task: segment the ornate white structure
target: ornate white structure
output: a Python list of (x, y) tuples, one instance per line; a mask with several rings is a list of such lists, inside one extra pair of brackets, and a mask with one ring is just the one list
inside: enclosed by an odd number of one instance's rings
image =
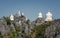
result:
[(18, 11), (18, 16), (19, 16), (23, 15), (24, 17), (24, 15), (25, 14), (20, 11)]
[(24, 13), (21, 14), (24, 16)]
[(21, 11), (18, 11), (18, 16), (21, 16)]
[(14, 19), (14, 17), (11, 13), (10, 20), (13, 21)]
[(42, 18), (42, 14), (41, 11), (38, 15), (38, 18)]
[(46, 14), (46, 17), (45, 21), (52, 21), (53, 20), (52, 17), (52, 13), (50, 11)]

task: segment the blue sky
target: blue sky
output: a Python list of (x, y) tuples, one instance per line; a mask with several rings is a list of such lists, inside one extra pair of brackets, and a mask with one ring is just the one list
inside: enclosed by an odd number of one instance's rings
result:
[(37, 17), (39, 12), (43, 12), (42, 13), (44, 17), (46, 13), (47, 13), (50, 9), (53, 15), (54, 20), (55, 19), (59, 19), (60, 17), (60, 0), (0, 0), (0, 17), (7, 16), (9, 16), (11, 13), (14, 14), (18, 12), (18, 10), (21, 10), (25, 15), (25, 16), (31, 20), (35, 20)]

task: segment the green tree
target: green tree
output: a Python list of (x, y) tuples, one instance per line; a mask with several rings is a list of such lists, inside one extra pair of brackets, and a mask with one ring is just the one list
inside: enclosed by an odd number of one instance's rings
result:
[(0, 33), (0, 38), (3, 38), (3, 36), (1, 32)]
[(6, 20), (8, 26), (9, 25), (12, 23), (10, 23), (11, 21), (9, 17), (5, 17), (4, 19)]
[(45, 38), (44, 33), (45, 35), (45, 30), (49, 25), (50, 27), (50, 23), (46, 24), (39, 25), (33, 28), (31, 33), (31, 37), (34, 38)]

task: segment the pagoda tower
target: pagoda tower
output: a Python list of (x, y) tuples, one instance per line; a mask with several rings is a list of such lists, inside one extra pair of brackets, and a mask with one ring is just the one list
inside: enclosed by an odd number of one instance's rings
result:
[(41, 11), (38, 15), (38, 18), (42, 18), (42, 14)]
[(53, 20), (52, 17), (52, 13), (50, 11), (46, 14), (46, 17), (45, 21), (52, 21)]
[(14, 17), (11, 13), (10, 20), (13, 21), (14, 19)]
[(21, 16), (21, 11), (18, 11), (18, 16)]

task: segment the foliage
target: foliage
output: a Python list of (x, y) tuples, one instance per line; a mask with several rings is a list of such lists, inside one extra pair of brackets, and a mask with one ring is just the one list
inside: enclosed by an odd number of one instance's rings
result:
[(44, 33), (45, 33), (45, 29), (49, 26), (51, 25), (49, 24), (44, 24), (36, 26), (33, 30), (32, 28), (31, 37), (34, 38), (45, 38)]
[(15, 26), (15, 29), (18, 33), (21, 29), (20, 26)]
[(27, 24), (29, 25), (30, 20), (27, 20), (26, 23)]
[(0, 33), (0, 38), (3, 38), (3, 36), (1, 32)]
[(18, 38), (17, 32), (13, 31), (11, 31), (7, 33), (7, 38)]
[[(26, 37), (25, 29), (24, 28), (20, 26), (14, 25), (17, 35), (19, 36), (19, 35), (24, 38)], [(19, 33), (20, 32), (22, 33)]]
[(5, 19), (8, 25), (9, 24), (10, 26), (11, 22), (10, 24), (11, 21), (9, 17), (5, 17)]

